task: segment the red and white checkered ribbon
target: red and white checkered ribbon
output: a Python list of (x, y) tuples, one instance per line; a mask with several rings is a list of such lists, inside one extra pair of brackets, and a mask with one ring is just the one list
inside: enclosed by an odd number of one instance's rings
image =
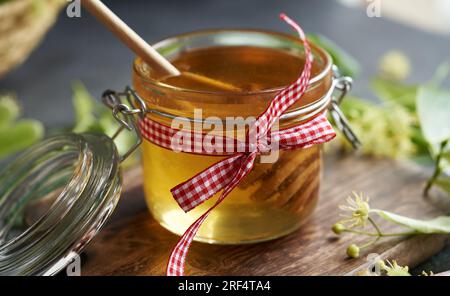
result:
[[(247, 151), (234, 153), (230, 156), (218, 162), (186, 181), (171, 189), (171, 193), (182, 209), (186, 212), (194, 208), (222, 190), (221, 194), (214, 205), (203, 214), (189, 227), (175, 247), (170, 257), (167, 268), (167, 275), (174, 276), (184, 275), (184, 266), (188, 250), (198, 230), (211, 211), (223, 201), (226, 197), (252, 169), (257, 155), (261, 153), (265, 147), (258, 142), (255, 146)], [(306, 60), (301, 76), (291, 85), (280, 91), (271, 102), (265, 112), (260, 115), (249, 130), (249, 134), (254, 133), (264, 138), (270, 131), (273, 126), (287, 109), (300, 99), (307, 88), (311, 71), (312, 59), (310, 47), (301, 28), (292, 20), (282, 13), (280, 17), (297, 31), (304, 45)], [(329, 141), (335, 137), (335, 133), (325, 114), (322, 113), (306, 123), (290, 128), (272, 132), (270, 140), (278, 142), (279, 148), (286, 150), (304, 148)], [(178, 131), (145, 117), (140, 123), (142, 134), (146, 139), (153, 143), (168, 149), (173, 149), (173, 137)], [(189, 143), (190, 151), (205, 154), (211, 154), (203, 148), (205, 135), (197, 134), (184, 135), (184, 138), (190, 139)], [(221, 138), (222, 143), (226, 143), (226, 138)]]

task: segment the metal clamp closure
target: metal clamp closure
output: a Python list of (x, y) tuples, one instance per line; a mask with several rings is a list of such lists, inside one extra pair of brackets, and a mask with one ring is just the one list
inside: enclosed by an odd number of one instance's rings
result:
[(345, 137), (351, 144), (354, 149), (358, 149), (361, 145), (360, 141), (352, 129), (350, 125), (348, 120), (342, 111), (339, 106), (351, 88), (353, 81), (351, 77), (341, 76), (337, 67), (333, 66), (334, 77), (335, 83), (335, 89), (341, 92), (339, 95), (333, 97), (330, 103), (329, 108), (330, 114), (336, 127), (342, 132)]
[[(145, 103), (131, 88), (127, 86), (124, 92), (119, 93), (111, 90), (108, 90), (103, 93), (102, 98), (103, 103), (112, 110), (113, 115), (120, 125), (118, 129), (111, 138), (115, 140), (122, 131), (126, 129), (136, 134), (136, 143), (133, 144), (127, 152), (120, 157), (121, 162), (134, 152), (138, 148), (142, 142), (142, 136), (138, 124), (137, 117), (144, 118), (147, 111)], [(124, 98), (128, 104), (122, 103)]]

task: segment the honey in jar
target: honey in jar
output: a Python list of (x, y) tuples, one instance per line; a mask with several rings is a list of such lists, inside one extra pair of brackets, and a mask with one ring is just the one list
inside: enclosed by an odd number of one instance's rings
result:
[[(180, 71), (206, 77), (217, 83), (195, 79), (186, 75), (167, 78), (157, 77), (147, 65), (139, 58), (135, 61), (133, 75), (134, 86), (139, 96), (145, 100), (147, 106), (175, 116), (193, 117), (194, 109), (201, 109), (204, 117), (212, 116), (216, 118), (257, 116), (264, 111), (277, 92), (297, 79), (303, 69), (304, 54), (301, 42), (287, 35), (258, 31), (225, 31), (206, 31), (174, 37), (158, 43), (154, 46), (173, 63)], [(214, 211), (204, 221), (195, 238), (199, 241), (224, 244), (248, 243), (268, 240), (288, 234), (301, 226), (311, 214), (317, 202), (319, 192), (321, 165), (320, 146), (314, 146), (309, 148), (279, 152), (278, 160), (273, 163), (260, 163), (256, 161), (253, 169)], [(219, 156), (172, 151), (144, 140), (142, 147), (142, 158), (146, 201), (152, 216), (165, 228), (180, 235), (201, 215), (214, 204), (218, 196), (213, 197), (186, 214), (171, 196), (170, 189), (195, 175), (223, 158)], [(320, 103), (331, 86), (330, 69), (331, 62), (329, 56), (321, 50), (313, 47), (314, 58), (309, 89), (300, 100), (287, 111), (295, 115), (280, 121), (280, 128), (290, 127), (307, 121), (326, 108), (326, 104)], [(170, 118), (151, 113), (151, 119), (170, 126)]]

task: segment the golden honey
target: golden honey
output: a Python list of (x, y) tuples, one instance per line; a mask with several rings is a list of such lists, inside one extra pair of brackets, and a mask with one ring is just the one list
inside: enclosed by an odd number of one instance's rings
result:
[[(156, 45), (179, 70), (198, 74), (234, 86), (239, 90), (224, 90), (217, 86), (193, 80), (183, 76), (167, 78), (156, 77), (140, 58), (135, 61), (133, 77), (134, 86), (137, 92), (146, 102), (149, 108), (154, 108), (178, 116), (192, 117), (195, 108), (201, 109), (204, 117), (213, 116), (223, 119), (228, 116), (256, 116), (264, 111), (268, 103), (281, 88), (295, 81), (302, 71), (304, 60), (301, 46), (295, 38), (286, 35), (256, 31), (207, 31), (188, 35), (182, 35)], [(218, 207), (214, 209), (202, 225), (195, 239), (199, 241), (224, 244), (248, 243), (273, 239), (287, 234), (298, 228), (311, 214), (317, 202), (319, 191), (321, 166), (320, 147), (314, 146), (310, 148), (291, 151), (280, 151), (278, 159), (275, 163), (259, 163), (257, 158), (254, 168)], [(142, 147), (142, 158), (145, 194), (148, 207), (154, 218), (164, 227), (177, 234), (181, 234), (201, 215), (214, 204), (218, 195), (188, 213), (182, 211), (171, 195), (170, 189), (193, 176), (224, 157), (187, 153), (177, 153), (144, 140)], [(328, 56), (318, 49), (314, 48), (315, 57), (311, 77), (320, 77), (296, 105), (290, 108), (296, 110), (310, 106), (324, 95), (330, 86), (330, 73)], [(242, 44), (220, 44), (219, 37), (227, 33), (242, 37)], [(307, 121), (299, 117), (279, 122), (282, 128)], [(151, 114), (152, 119), (170, 126), (170, 119)], [(259, 34), (267, 39), (261, 46), (261, 40), (252, 45), (252, 38)], [(205, 38), (198, 49), (191, 45), (198, 43), (201, 38)], [(167, 52), (171, 45), (175, 50)], [(206, 41), (212, 43), (205, 46)]]

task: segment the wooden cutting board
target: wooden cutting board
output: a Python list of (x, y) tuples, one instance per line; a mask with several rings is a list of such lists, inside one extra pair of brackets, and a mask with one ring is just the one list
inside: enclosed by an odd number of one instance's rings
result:
[[(346, 247), (351, 243), (359, 244), (368, 239), (347, 234), (336, 237), (329, 228), (339, 219), (338, 205), (344, 203), (346, 197), (353, 191), (366, 193), (371, 199), (371, 206), (418, 218), (428, 218), (442, 213), (443, 207), (435, 202), (427, 202), (421, 196), (423, 185), (430, 172), (414, 164), (396, 162), (388, 160), (375, 160), (352, 157), (338, 158), (326, 158), (320, 201), (311, 219), (299, 230), (286, 237), (272, 241), (249, 245), (223, 246), (194, 243), (188, 255), (186, 271), (188, 275), (345, 275), (354, 273), (371, 264), (366, 260), (368, 253), (378, 253), (383, 258), (396, 259), (402, 265), (413, 267), (439, 251), (449, 242), (449, 235), (434, 235), (384, 239), (369, 249), (361, 252), (361, 257), (357, 259), (350, 259), (345, 256)], [(82, 267), (82, 275), (164, 275), (167, 261), (170, 253), (177, 241), (178, 237), (164, 229), (152, 218), (147, 210), (141, 186), (142, 181), (140, 168), (136, 168), (125, 173), (124, 178), (124, 192), (117, 208), (111, 219), (86, 249)], [(385, 230), (394, 230), (395, 226), (383, 224)]]

